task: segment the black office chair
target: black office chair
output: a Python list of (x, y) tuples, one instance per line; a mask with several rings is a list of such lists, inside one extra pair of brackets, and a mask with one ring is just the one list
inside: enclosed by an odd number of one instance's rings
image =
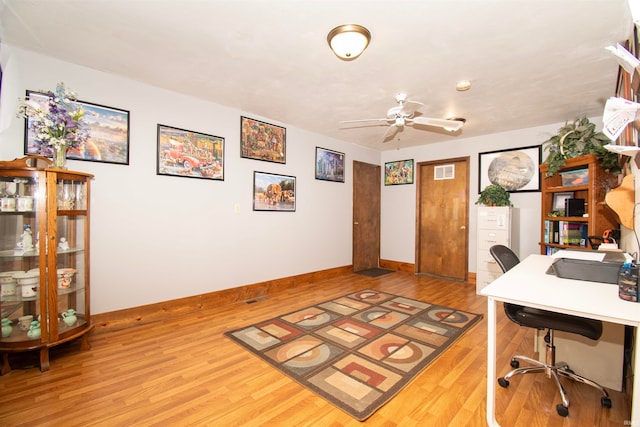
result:
[[(542, 330), (548, 330), (545, 336), (546, 348), (546, 358), (545, 363), (522, 355), (517, 355), (513, 357), (510, 364), (513, 369), (504, 376), (498, 379), (499, 385), (505, 388), (509, 386), (509, 380), (513, 375), (536, 372), (545, 372), (548, 378), (553, 378), (558, 386), (563, 403), (556, 405), (557, 414), (564, 417), (568, 416), (569, 401), (564, 388), (558, 376), (562, 376), (594, 387), (602, 392), (601, 403), (603, 407), (611, 408), (611, 400), (606, 390), (598, 384), (573, 372), (566, 364), (555, 365), (555, 349), (553, 341), (554, 330), (578, 334), (593, 340), (598, 340), (602, 333), (602, 321), (590, 319), (532, 308), (510, 303), (504, 303), (505, 312), (508, 318), (519, 325)], [(517, 255), (508, 247), (501, 245), (495, 245), (490, 248), (491, 254), (505, 273), (519, 263)], [(528, 362), (531, 366), (519, 368), (520, 361)]]

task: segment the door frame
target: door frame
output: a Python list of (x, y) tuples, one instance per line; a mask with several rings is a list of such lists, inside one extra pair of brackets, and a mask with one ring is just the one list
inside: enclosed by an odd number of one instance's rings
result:
[[(379, 267), (381, 238), (380, 233), (381, 209), (381, 178), (382, 166), (363, 161), (353, 160), (353, 166), (352, 207), (352, 270), (355, 272)], [(356, 249), (366, 246), (361, 243), (357, 246), (356, 241), (362, 234), (357, 231), (362, 220), (357, 214), (363, 212), (377, 217), (369, 217), (370, 221), (364, 221), (371, 225), (371, 220), (375, 223), (374, 240), (373, 245), (367, 253), (360, 251), (356, 257)], [(361, 198), (356, 197), (357, 188), (362, 185), (359, 179), (358, 173), (365, 168), (371, 170), (375, 176), (374, 182), (368, 181), (371, 191), (375, 191), (377, 197), (372, 197), (366, 198), (366, 209), (359, 209), (356, 203), (363, 204)], [(364, 261), (357, 263), (355, 261)]]
[[(421, 233), (420, 234), (421, 202), (422, 188), (420, 174), (423, 166), (448, 164), (458, 162), (465, 162), (467, 178), (465, 194), (467, 205), (466, 217), (464, 226), (466, 231), (465, 236), (465, 269), (463, 282), (468, 282), (469, 276), (469, 231), (470, 203), (469, 195), (470, 189), (470, 156), (459, 157), (426, 161), (422, 162), (417, 162), (415, 175), (416, 185), (416, 197), (415, 201), (416, 207), (415, 230), (415, 253), (414, 274), (427, 274), (419, 272), (420, 261)], [(457, 279), (449, 279), (454, 281)]]

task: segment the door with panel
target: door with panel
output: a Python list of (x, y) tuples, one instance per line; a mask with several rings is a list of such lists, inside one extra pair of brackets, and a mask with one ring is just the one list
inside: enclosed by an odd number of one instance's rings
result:
[(377, 165), (354, 161), (353, 166), (353, 226), (352, 247), (353, 253), (352, 257), (353, 271), (356, 272), (379, 267), (380, 245), (380, 203), (381, 167)]
[(418, 163), (418, 169), (416, 239), (416, 273), (436, 276), (459, 281), (466, 281), (468, 268), (468, 215), (469, 193), (469, 157)]

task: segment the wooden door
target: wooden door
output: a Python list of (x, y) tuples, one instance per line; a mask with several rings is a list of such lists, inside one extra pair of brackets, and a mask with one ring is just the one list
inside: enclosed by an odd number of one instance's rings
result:
[(354, 272), (375, 268), (379, 267), (380, 243), (380, 198), (381, 170), (380, 166), (354, 161), (353, 166), (353, 248), (352, 263)]
[(468, 214), (469, 192), (469, 158), (467, 157), (418, 164), (416, 252), (416, 267), (417, 273), (433, 275), (466, 282), (468, 266)]

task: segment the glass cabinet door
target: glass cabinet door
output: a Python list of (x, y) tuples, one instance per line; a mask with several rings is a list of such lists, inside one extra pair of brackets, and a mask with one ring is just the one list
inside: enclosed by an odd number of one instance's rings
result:
[(46, 207), (43, 198), (44, 181), (39, 172), (23, 173), (16, 171), (14, 176), (0, 176), (0, 317), (2, 321), (2, 334), (0, 341), (3, 345), (10, 347), (14, 344), (21, 346), (27, 341), (34, 341), (36, 346), (41, 339), (42, 329), (41, 320), (47, 318), (46, 305), (46, 287), (42, 290), (42, 283), (46, 283), (46, 278), (42, 281), (41, 272), (39, 240), (42, 229), (42, 213)]
[(54, 259), (49, 261), (49, 265), (55, 269), (55, 292), (57, 296), (57, 306), (56, 311), (57, 325), (51, 325), (51, 334), (53, 339), (64, 338), (86, 324), (88, 320), (87, 268), (86, 264), (88, 255), (85, 247), (87, 228), (87, 181), (81, 177), (58, 174), (56, 181), (55, 205), (57, 214), (54, 231), (49, 229), (50, 243), (55, 243), (55, 248), (51, 252), (56, 254)]

